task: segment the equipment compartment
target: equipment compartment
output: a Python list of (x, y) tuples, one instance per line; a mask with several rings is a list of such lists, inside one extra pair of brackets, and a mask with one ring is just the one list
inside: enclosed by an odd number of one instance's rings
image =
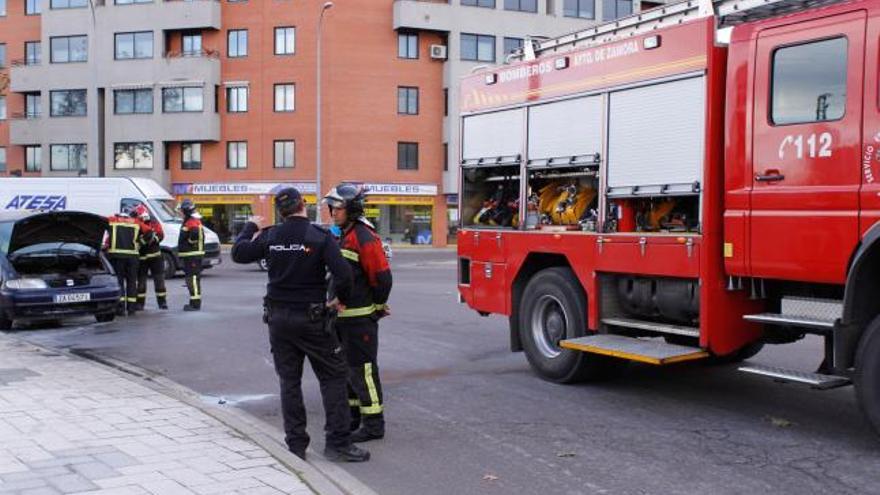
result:
[(461, 222), (466, 227), (518, 228), (520, 218), (520, 156), (512, 156), (489, 159), (465, 160), (462, 166), (462, 187)]
[(599, 154), (533, 160), (527, 165), (528, 187), (526, 192), (525, 225), (526, 229), (544, 229), (560, 227), (569, 230), (596, 231), (599, 217), (599, 181), (598, 176)]

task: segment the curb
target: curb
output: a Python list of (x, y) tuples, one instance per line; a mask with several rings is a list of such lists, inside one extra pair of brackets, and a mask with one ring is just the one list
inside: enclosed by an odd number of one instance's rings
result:
[(279, 439), (283, 438), (283, 432), (271, 425), (243, 411), (230, 407), (221, 407), (205, 403), (195, 391), (162, 376), (122, 361), (97, 354), (77, 352), (36, 344), (23, 337), (0, 333), (0, 338), (5, 338), (37, 348), (60, 354), (101, 367), (127, 380), (137, 383), (157, 392), (177, 400), (206, 414), (250, 440), (266, 451), (303, 480), (306, 485), (315, 493), (321, 495), (378, 495), (378, 494), (337, 465), (327, 460), (310, 448), (308, 452), (309, 462), (303, 460), (289, 452), (286, 447)]

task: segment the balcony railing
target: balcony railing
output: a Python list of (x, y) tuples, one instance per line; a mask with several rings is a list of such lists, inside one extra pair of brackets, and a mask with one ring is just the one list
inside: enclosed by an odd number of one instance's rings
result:
[[(212, 49), (201, 49), (203, 50), (171, 51), (165, 52), (164, 57), (173, 59), (180, 58), (205, 58), (220, 59), (220, 51)], [(171, 0), (174, 1), (185, 1), (183, 0)]]

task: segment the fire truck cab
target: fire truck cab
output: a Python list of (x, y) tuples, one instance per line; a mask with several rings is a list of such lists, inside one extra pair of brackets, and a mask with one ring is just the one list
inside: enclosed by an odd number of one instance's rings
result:
[(519, 62), (475, 73), (462, 81), (459, 290), (462, 300), (479, 313), (508, 315), (512, 350), (524, 351), (532, 368), (545, 379), (564, 382), (605, 377), (627, 360), (660, 365), (697, 360), (742, 361), (756, 354), (764, 344), (792, 343), (811, 333), (824, 337), (825, 354), (817, 357), (817, 370), (792, 370), (745, 364), (740, 370), (826, 389), (855, 383), (861, 405), (875, 428), (880, 427), (880, 75), (880, 1), (707, 0), (676, 3), (563, 37), (526, 44)]

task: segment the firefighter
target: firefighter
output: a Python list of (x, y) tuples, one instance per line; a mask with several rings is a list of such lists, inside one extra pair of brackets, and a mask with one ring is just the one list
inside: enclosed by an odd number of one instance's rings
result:
[(284, 222), (266, 230), (253, 240), (259, 228), (253, 221), (247, 223), (236, 240), (232, 250), (232, 259), (237, 263), (250, 263), (263, 259), (269, 260), (267, 293), (264, 303), (264, 322), (268, 323), (271, 348), (276, 371), (279, 377), (286, 443), (291, 452), (304, 459), (310, 439), (306, 431), (306, 416), (301, 387), (304, 360), (307, 356), (319, 381), (326, 415), (326, 439), (325, 456), (330, 460), (353, 462), (367, 461), (370, 456), (368, 452), (353, 445), (350, 436), (350, 419), (346, 395), (347, 369), (342, 348), (333, 330), (327, 299), (327, 270), (333, 275), (338, 302), (348, 302), (352, 284), (352, 272), (341, 255), (337, 243), (329, 232), (310, 223), (302, 196), (295, 188), (285, 188), (276, 195), (275, 201)]
[(141, 244), (139, 262), (138, 279), (137, 310), (143, 310), (146, 302), (147, 294), (147, 282), (148, 276), (152, 276), (158, 307), (163, 310), (168, 310), (167, 295), (165, 284), (164, 265), (160, 245), (164, 237), (164, 232), (160, 222), (152, 218), (148, 209), (143, 205), (139, 205), (136, 210), (137, 217), (140, 224)]
[(348, 306), (339, 312), (336, 327), (344, 346), (350, 370), (349, 395), (352, 419), (352, 442), (362, 442), (383, 438), (385, 431), (382, 390), (377, 362), (378, 344), (378, 320), (390, 314), (387, 302), (392, 286), (392, 276), (382, 243), (371, 224), (364, 216), (365, 193), (361, 188), (347, 184), (341, 184), (329, 192), (324, 198), (335, 224), (343, 230), (340, 242), (342, 255), (348, 260), (353, 270), (354, 284)]
[(186, 283), (190, 296), (189, 302), (183, 307), (184, 311), (197, 311), (201, 310), (202, 294), (201, 274), (202, 268), (202, 262), (205, 252), (204, 230), (194, 203), (186, 198), (180, 205), (180, 210), (184, 218), (178, 241), (178, 256), (180, 257), (186, 279)]
[(126, 314), (132, 315), (136, 312), (138, 264), (140, 236), (140, 228), (132, 209), (126, 208), (120, 213), (108, 217), (107, 254), (116, 274), (121, 291), (120, 302), (117, 308), (117, 314), (121, 316)]

